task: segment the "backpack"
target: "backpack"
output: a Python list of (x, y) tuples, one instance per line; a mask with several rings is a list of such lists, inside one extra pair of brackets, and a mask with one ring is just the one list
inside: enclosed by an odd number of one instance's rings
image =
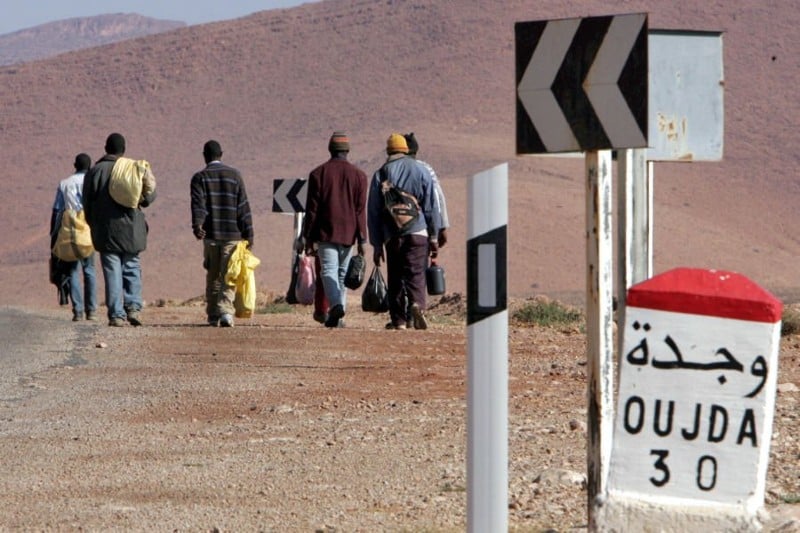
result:
[(415, 196), (394, 185), (389, 179), (384, 166), (380, 169), (381, 177), (380, 182), (386, 216), (395, 227), (403, 234), (419, 217), (420, 210), (418, 202)]

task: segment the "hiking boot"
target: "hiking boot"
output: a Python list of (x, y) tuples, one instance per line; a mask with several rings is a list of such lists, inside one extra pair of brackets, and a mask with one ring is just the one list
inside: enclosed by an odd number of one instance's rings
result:
[(234, 321), (232, 315), (228, 314), (224, 314), (220, 317), (219, 326), (222, 327), (233, 327), (234, 325)]
[(124, 327), (125, 323), (124, 319), (117, 317), (116, 317), (109, 319), (108, 325), (111, 327)]
[(97, 321), (97, 316), (95, 312), (94, 311), (90, 311), (86, 313), (86, 320), (91, 321)]
[(324, 323), (325, 326), (329, 328), (335, 328), (339, 326), (340, 319), (344, 317), (345, 313), (343, 306), (338, 303), (329, 309), (328, 318)]
[(218, 327), (220, 320), (221, 319), (217, 316), (208, 316), (207, 320), (207, 324), (212, 327)]
[(412, 314), (414, 328), (420, 330), (424, 330), (428, 328), (428, 324), (423, 312), (420, 308), (418, 304), (415, 303), (411, 305), (410, 310)]
[(406, 330), (407, 328), (406, 324), (404, 323), (396, 324), (392, 322), (390, 322), (385, 325), (385, 329), (390, 330)]
[(313, 315), (313, 319), (317, 322), (323, 324), (328, 320), (328, 313), (324, 312), (316, 311), (314, 311)]
[(127, 319), (130, 324), (136, 327), (143, 325), (139, 317), (139, 312), (137, 311), (132, 310), (127, 312)]

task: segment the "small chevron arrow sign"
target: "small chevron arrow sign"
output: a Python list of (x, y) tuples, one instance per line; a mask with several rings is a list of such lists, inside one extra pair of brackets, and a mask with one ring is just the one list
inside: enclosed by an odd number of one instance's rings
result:
[(273, 202), (272, 211), (283, 213), (300, 213), (305, 212), (306, 199), (307, 193), (307, 180), (299, 179), (275, 179), (273, 183)]
[(519, 22), (515, 24), (517, 101), (517, 154), (548, 153), (647, 147), (647, 121), (648, 83), (647, 14), (622, 15), (542, 21)]

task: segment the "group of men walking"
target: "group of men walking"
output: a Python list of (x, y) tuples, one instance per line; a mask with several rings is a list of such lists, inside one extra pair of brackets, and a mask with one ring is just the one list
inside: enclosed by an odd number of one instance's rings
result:
[[(307, 254), (316, 256), (324, 298), (317, 298), (314, 318), (331, 328), (343, 327), (347, 306), (344, 279), (355, 246), (355, 254), (364, 256), (367, 240), (373, 246), (373, 262), (377, 267), (386, 262), (390, 321), (386, 329), (427, 329), (425, 269), (447, 240), (448, 221), (445, 201), (438, 178), (430, 165), (416, 159), (418, 144), (414, 135), (391, 134), (386, 143), (387, 160), (368, 182), (365, 172), (349, 161), (350, 141), (346, 132), (336, 131), (327, 142), (330, 159), (310, 171), (301, 246)], [(139, 253), (145, 249), (148, 230), (143, 209), (152, 204), (156, 196), (154, 187), (145, 190), (135, 208), (118, 204), (108, 190), (115, 164), (125, 153), (125, 138), (115, 132), (107, 138), (104, 156), (92, 166), (88, 154), (79, 154), (75, 161), (75, 173), (59, 183), (50, 230), (55, 235), (64, 209), (84, 210), (95, 249), (99, 252), (105, 281), (105, 292), (109, 326), (141, 325), (142, 293)], [(206, 271), (206, 319), (210, 326), (230, 327), (234, 326), (234, 287), (224, 281), (228, 263), (239, 241), (246, 241), (249, 249), (254, 243), (252, 215), (243, 178), (238, 170), (221, 162), (223, 152), (218, 140), (208, 140), (202, 150), (206, 166), (192, 176), (190, 183), (191, 223), (194, 236), (203, 242), (203, 264)], [(94, 254), (71, 265), (70, 278), (73, 320), (96, 319)], [(387, 183), (412, 198), (417, 209), (409, 223), (399, 228), (388, 215), (383, 194)], [(80, 270), (84, 275), (83, 292), (80, 287)]]

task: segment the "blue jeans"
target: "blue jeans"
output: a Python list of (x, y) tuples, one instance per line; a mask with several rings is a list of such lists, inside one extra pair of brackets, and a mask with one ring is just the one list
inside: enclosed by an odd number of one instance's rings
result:
[(142, 307), (142, 296), (141, 269), (138, 253), (101, 253), (101, 261), (105, 282), (105, 295), (109, 319), (116, 318), (126, 319), (128, 311), (139, 311)]
[(318, 254), (321, 264), (321, 278), (325, 294), (329, 302), (329, 306), (341, 305), (343, 309), (346, 309), (346, 288), (344, 285), (344, 281), (352, 250), (352, 246), (343, 245), (332, 243), (319, 243), (318, 250)]
[[(85, 259), (80, 259), (74, 263), (70, 272), (70, 295), (72, 302), (72, 307), (74, 315), (81, 315), (95, 312), (97, 307), (96, 288), (95, 254), (93, 253)], [(81, 276), (83, 282), (81, 285)]]

